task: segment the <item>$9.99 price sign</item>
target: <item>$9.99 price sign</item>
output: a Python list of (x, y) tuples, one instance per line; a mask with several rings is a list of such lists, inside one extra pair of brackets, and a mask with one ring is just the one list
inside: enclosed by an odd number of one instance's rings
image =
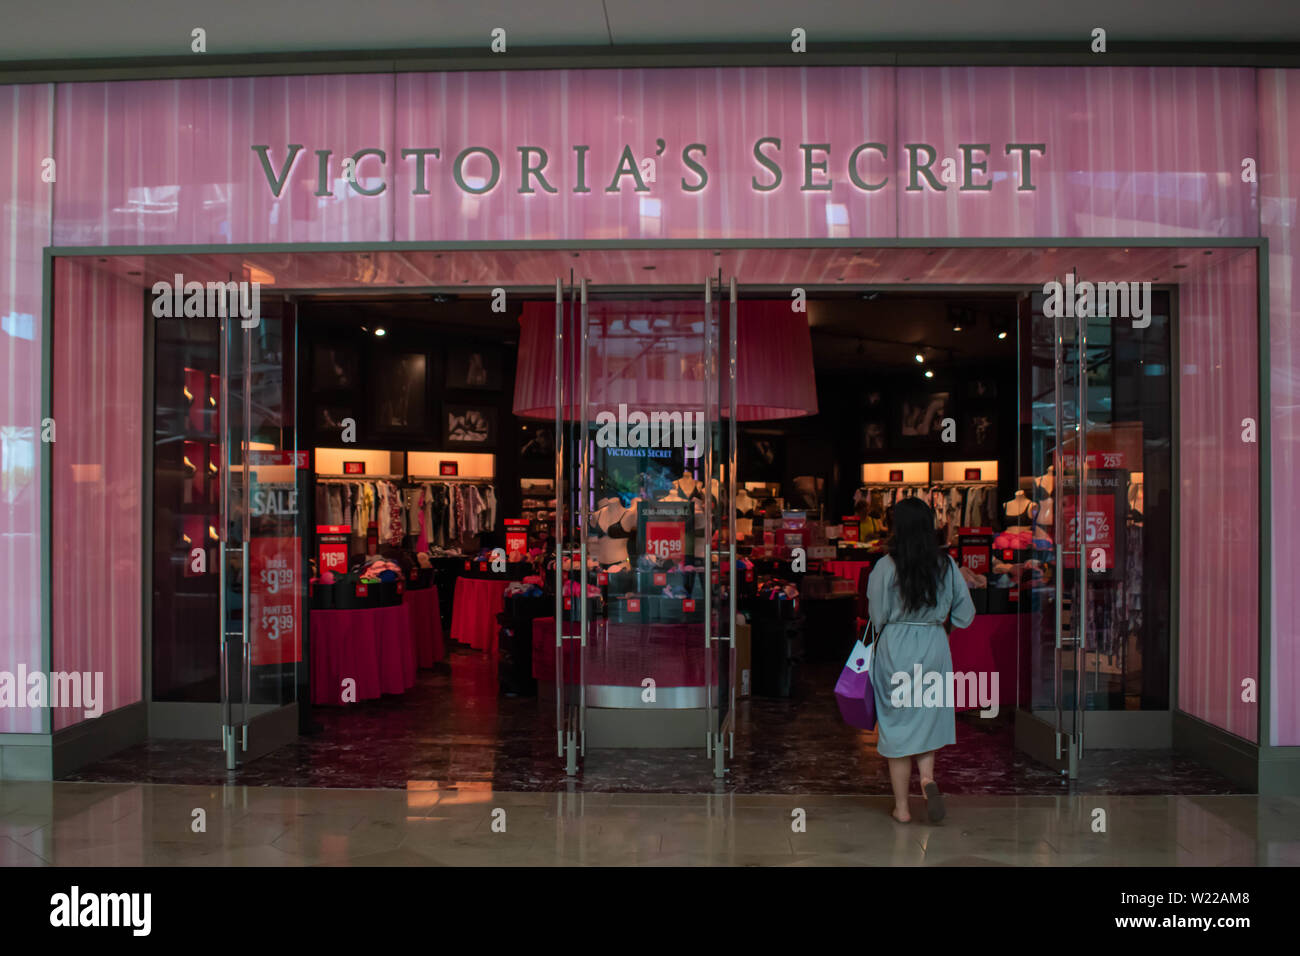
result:
[(252, 660), (253, 665), (286, 663), (300, 660), (298, 623), (301, 619), (301, 597), (297, 579), (299, 538), (254, 538), (250, 540), (249, 559), (249, 625), (251, 630)]
[(678, 521), (648, 521), (645, 526), (646, 534), (646, 553), (658, 559), (669, 559), (678, 560), (684, 558), (685, 546), (685, 524)]

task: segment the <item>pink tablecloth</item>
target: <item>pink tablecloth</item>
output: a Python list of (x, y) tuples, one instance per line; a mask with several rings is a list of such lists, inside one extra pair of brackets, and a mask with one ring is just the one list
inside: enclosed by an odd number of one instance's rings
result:
[(420, 668), (431, 668), (445, 657), (445, 651), (437, 588), (432, 587), (418, 590), (406, 590), (403, 603), (408, 609), (412, 634), (415, 646), (415, 658)]
[(1014, 706), (1016, 698), (1017, 624), (1018, 614), (977, 614), (970, 628), (953, 630), (949, 637), (954, 672), (987, 672), (991, 683), (993, 672), (998, 674), (998, 702), (1001, 707)]
[(401, 694), (416, 682), (415, 645), (410, 623), (410, 612), (404, 604), (381, 608), (349, 610), (318, 610), (311, 612), (311, 694), (313, 705), (340, 705), (345, 703), (343, 682), (349, 678), (355, 681), (356, 701), (378, 698), (382, 694)]
[(461, 577), (457, 579), (453, 601), (451, 639), (467, 644), (473, 648), (495, 654), (497, 648), (498, 614), (504, 610), (504, 593), (506, 582), (487, 579)]

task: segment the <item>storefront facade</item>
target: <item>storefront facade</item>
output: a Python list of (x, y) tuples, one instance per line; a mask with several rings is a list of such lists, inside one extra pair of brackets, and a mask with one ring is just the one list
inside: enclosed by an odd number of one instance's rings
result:
[[(878, 288), (988, 283), (1038, 288), (1071, 272), (1102, 282), (1154, 282), (1177, 290), (1172, 669), (1171, 742), (1268, 791), (1300, 789), (1300, 637), (1295, 632), (1300, 523), (1286, 498), (1300, 454), (1300, 262), (1292, 245), (1300, 178), (1300, 71), (1222, 67), (777, 67), (618, 69), (209, 78), (16, 85), (0, 89), (0, 119), (15, 160), (3, 190), (6, 227), (1, 235), (5, 439), (0, 671), (104, 673), (102, 717), (71, 708), (0, 708), (0, 773), (46, 778), (148, 734), (146, 519), (147, 302), (155, 274), (259, 282), (263, 291), (353, 288), (434, 275), (423, 287), (536, 290), (569, 278), (574, 253), (606, 258), (606, 284), (634, 286), (644, 250), (672, 259), (664, 285), (700, 285), (716, 274), (787, 297), (795, 286)], [(300, 262), (307, 253), (334, 257), (313, 276)], [(972, 250), (1003, 250), (1002, 264), (973, 262)], [(402, 273), (404, 254), (432, 271)]]

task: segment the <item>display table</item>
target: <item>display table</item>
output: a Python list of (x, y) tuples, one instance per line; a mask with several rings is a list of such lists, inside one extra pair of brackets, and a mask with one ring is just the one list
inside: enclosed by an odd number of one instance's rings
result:
[(504, 591), (508, 581), (459, 577), (455, 587), (450, 639), (493, 654), (496, 652), (496, 637), (499, 626), (497, 616), (504, 609)]
[(873, 562), (867, 561), (833, 560), (822, 560), (822, 566), (825, 572), (852, 581), (856, 593), (859, 583), (859, 576), (862, 571), (871, 567)]
[[(949, 640), (954, 672), (986, 672), (990, 674), (988, 687), (992, 690), (992, 673), (998, 673), (997, 697), (1000, 708), (1014, 707), (1016, 699), (1016, 681), (1018, 614), (977, 614), (971, 626), (964, 629), (954, 629), (949, 636)], [(961, 709), (966, 710), (979, 708), (966, 707)]]
[(384, 694), (400, 694), (414, 685), (416, 677), (415, 641), (411, 627), (411, 613), (405, 603), (388, 607), (348, 610), (316, 610), (311, 613), (311, 694), (314, 705), (343, 705), (343, 681), (350, 678), (355, 681), (356, 701), (375, 699)]
[(404, 595), (404, 606), (408, 609), (411, 630), (415, 648), (415, 659), (419, 668), (431, 668), (445, 658), (445, 650), (438, 592), (435, 586), (423, 589), (407, 590)]

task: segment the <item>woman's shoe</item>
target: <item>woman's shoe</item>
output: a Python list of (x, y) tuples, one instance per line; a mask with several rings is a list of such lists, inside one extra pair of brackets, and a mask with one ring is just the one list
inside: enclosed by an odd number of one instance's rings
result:
[(926, 800), (928, 817), (931, 823), (941, 822), (946, 814), (942, 795), (937, 785), (933, 780), (923, 784), (923, 790)]

